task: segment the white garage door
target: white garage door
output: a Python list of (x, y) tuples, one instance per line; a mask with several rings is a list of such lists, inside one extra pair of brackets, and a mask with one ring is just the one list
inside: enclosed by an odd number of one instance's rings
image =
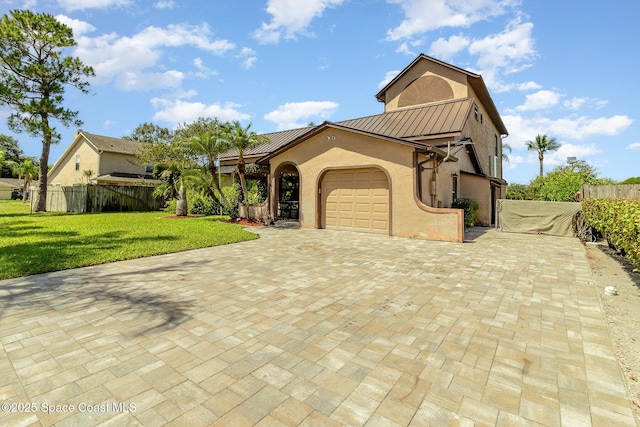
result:
[(321, 184), (322, 214), (322, 224), (324, 228), (331, 229), (387, 234), (389, 233), (389, 186), (387, 176), (381, 171), (377, 169), (352, 169), (344, 170), (328, 171)]

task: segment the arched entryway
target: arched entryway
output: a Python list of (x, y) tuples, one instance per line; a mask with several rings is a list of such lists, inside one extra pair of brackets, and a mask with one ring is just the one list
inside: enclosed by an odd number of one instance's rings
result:
[(288, 163), (280, 166), (277, 171), (276, 176), (276, 192), (277, 198), (276, 215), (278, 220), (298, 221), (300, 213), (300, 176), (297, 168), (294, 164)]

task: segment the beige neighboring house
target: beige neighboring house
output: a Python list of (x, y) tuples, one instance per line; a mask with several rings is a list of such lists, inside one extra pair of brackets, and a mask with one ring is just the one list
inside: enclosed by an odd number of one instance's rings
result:
[[(508, 132), (481, 76), (433, 58), (421, 54), (374, 96), (384, 104), (384, 113), (337, 122), (325, 122), (316, 126), (266, 134), (270, 142), (245, 152), (246, 160), (263, 166), (268, 180), (269, 196), (266, 202), (270, 219), (291, 218), (299, 221), (301, 227), (346, 230), (448, 241), (464, 241), (463, 211), (450, 207), (457, 198), (471, 198), (479, 204), (479, 221), (486, 226), (495, 219), (495, 200), (505, 197), (506, 183), (502, 178), (502, 140)], [(222, 159), (222, 165), (233, 165), (238, 153), (230, 150)]]
[(8, 178), (0, 178), (0, 200), (10, 200), (13, 191), (22, 189), (24, 184), (24, 179)]
[[(136, 154), (140, 146), (140, 142), (91, 134), (82, 130), (75, 132), (74, 140), (48, 173), (48, 185), (68, 186), (91, 183), (96, 184), (121, 186), (140, 185), (152, 186), (160, 182), (151, 176), (151, 167), (140, 166)], [(93, 171), (90, 177), (86, 176), (85, 171)]]

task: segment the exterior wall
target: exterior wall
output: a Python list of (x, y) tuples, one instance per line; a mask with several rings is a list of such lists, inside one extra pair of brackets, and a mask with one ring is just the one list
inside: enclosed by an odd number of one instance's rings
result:
[(318, 189), (325, 172), (336, 169), (377, 167), (387, 174), (390, 186), (390, 234), (396, 236), (421, 238), (430, 240), (463, 241), (463, 218), (461, 210), (436, 210), (425, 205), (416, 198), (416, 174), (414, 166), (414, 148), (391, 142), (338, 129), (329, 128), (305, 141), (272, 158), (270, 162), (271, 180), (271, 200), (277, 200), (275, 180), (277, 168), (286, 161), (295, 164), (300, 174), (300, 226), (307, 228), (320, 228), (320, 198)]
[(7, 200), (11, 199), (11, 193), (12, 195), (13, 188), (9, 187), (0, 187), (0, 200)]
[(393, 86), (389, 88), (385, 94), (385, 112), (393, 111), (399, 108), (398, 103), (400, 95), (405, 88), (412, 82), (421, 76), (434, 75), (442, 78), (449, 83), (453, 91), (453, 95), (454, 99), (463, 99), (469, 97), (469, 89), (467, 83), (467, 78), (464, 74), (447, 67), (425, 60), (421, 60), (411, 69), (406, 72)]
[[(470, 92), (474, 99), (480, 116), (476, 119), (473, 109), (470, 116), (467, 121), (464, 131), (466, 136), (471, 136), (475, 144), (475, 148), (477, 152), (484, 174), (502, 179), (502, 142), (501, 135), (497, 128), (471, 88), (469, 88)], [(492, 162), (493, 156), (497, 154), (498, 158), (497, 163), (497, 170), (493, 172)], [(476, 172), (472, 169), (462, 169), (471, 172)]]
[[(54, 185), (70, 186), (74, 184), (86, 183), (86, 178), (83, 174), (83, 170), (94, 170), (94, 178), (98, 169), (98, 153), (84, 141), (75, 145), (73, 149), (66, 153), (66, 155), (58, 160), (55, 170), (48, 176), (48, 184)], [(80, 155), (80, 165), (79, 170), (75, 171), (76, 155)]]
[(99, 173), (96, 175), (101, 175), (115, 172), (137, 174), (144, 175), (147, 167), (138, 165), (139, 160), (133, 155), (118, 153), (113, 153), (105, 152), (101, 154), (99, 168), (93, 169)]
[(458, 198), (464, 198), (471, 199), (478, 203), (478, 220), (482, 226), (490, 226), (491, 222), (491, 186), (489, 180), (481, 176), (462, 173), (459, 178), (459, 187)]

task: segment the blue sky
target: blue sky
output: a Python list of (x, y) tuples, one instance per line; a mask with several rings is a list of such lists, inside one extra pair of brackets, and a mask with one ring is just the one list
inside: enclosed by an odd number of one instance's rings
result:
[[(640, 115), (636, 72), (640, 67), (636, 44), (640, 37), (640, 2), (629, 0), (564, 0), (557, 2), (528, 0), (263, 0), (242, 1), (116, 0), (0, 0), (0, 13), (18, 8), (50, 13), (73, 28), (78, 46), (69, 52), (97, 71), (88, 96), (68, 88), (65, 105), (79, 112), (87, 132), (117, 137), (128, 135), (139, 123), (152, 122), (171, 128), (202, 116), (252, 123), (252, 129), (261, 133), (303, 126), (310, 122), (339, 121), (383, 112), (383, 106), (373, 96), (421, 52), (482, 75), (510, 133), (506, 140), (513, 149), (503, 177), (511, 183), (528, 183), (538, 172), (537, 155), (525, 150), (525, 142), (542, 133), (555, 138), (563, 147), (545, 157), (545, 171), (573, 156), (592, 163), (602, 175), (618, 180), (640, 175)], [(0, 108), (0, 132), (16, 137), (26, 154), (39, 157), (42, 143), (24, 134), (14, 134), (6, 129), (7, 108)], [(54, 163), (72, 141), (75, 130), (57, 126), (63, 140), (51, 150), (49, 163)]]

